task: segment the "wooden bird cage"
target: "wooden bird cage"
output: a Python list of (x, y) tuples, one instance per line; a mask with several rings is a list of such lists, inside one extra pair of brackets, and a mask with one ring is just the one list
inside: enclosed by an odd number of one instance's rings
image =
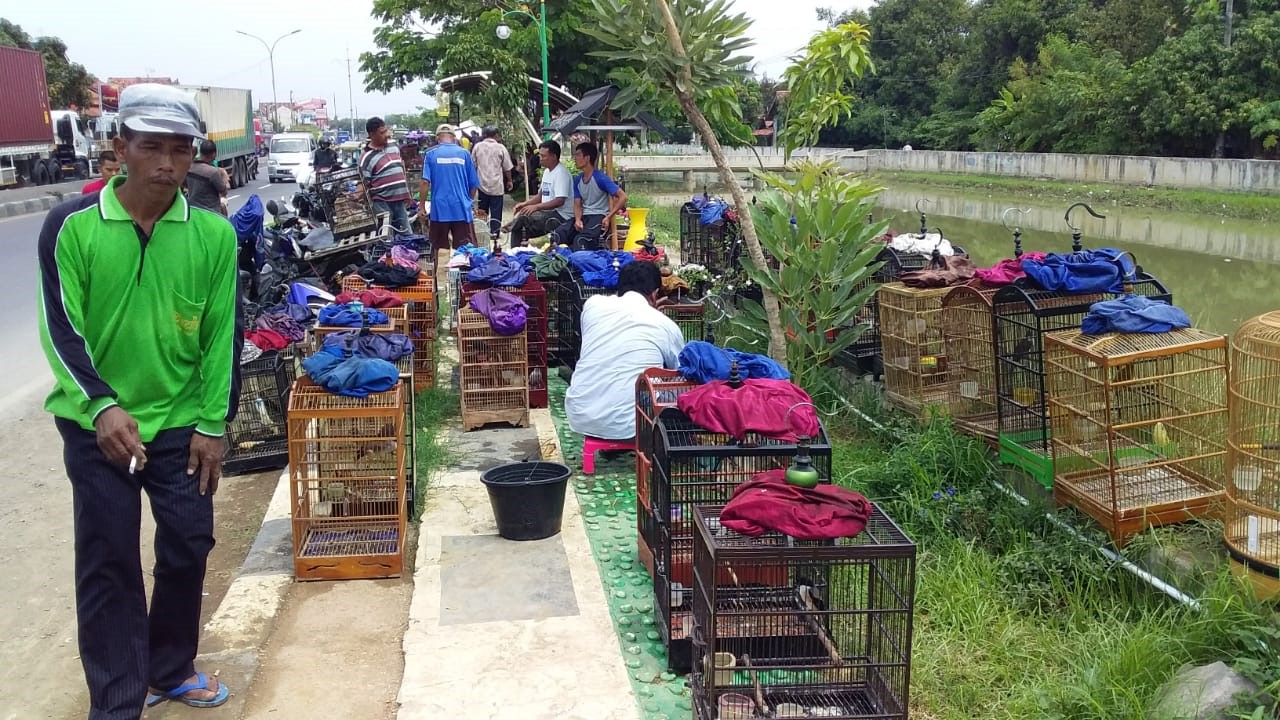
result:
[(471, 430), (494, 422), (505, 422), (518, 426), (528, 426), (529, 414), (527, 345), (524, 331), (512, 336), (501, 336), (494, 332), (485, 316), (464, 306), (459, 313), (458, 336), (462, 423), (465, 430)]
[(659, 308), (664, 314), (675, 322), (680, 329), (685, 342), (705, 340), (707, 335), (704, 305), (700, 303), (665, 304)]
[[(1052, 487), (1054, 477), (1048, 412), (1045, 399), (1044, 338), (1047, 333), (1079, 328), (1091, 304), (1120, 297), (1112, 293), (1077, 294), (1034, 289), (1021, 281), (998, 290), (993, 297), (993, 339), (995, 346), (999, 457), (1002, 462), (1019, 467), (1047, 489)], [(1134, 280), (1124, 285), (1127, 291), (1153, 299), (1172, 303), (1172, 296), (1156, 278), (1139, 271)]]
[(1227, 406), (1227, 339), (1196, 329), (1184, 329), (1163, 333), (1114, 333), (1092, 336), (1073, 329), (1045, 336), (1045, 362), (1054, 469), (1054, 499), (1073, 506), (1096, 519), (1119, 545), (1147, 527), (1180, 522), (1220, 512), (1224, 496), (1223, 477), (1226, 452)]
[[(396, 333), (407, 334), (407, 319), (408, 306), (380, 308), (377, 309), (388, 317), (386, 323), (369, 324), (366, 329), (371, 332), (378, 333)], [(318, 345), (322, 343), (325, 336), (334, 333), (351, 331), (362, 329), (357, 327), (327, 326), (317, 324), (311, 329)]]
[(405, 393), (398, 387), (360, 399), (333, 394), (304, 377), (296, 381), (290, 396), (288, 415), (289, 464), (295, 576), (302, 580), (376, 578), (402, 575), (407, 515), (405, 468)]
[[(846, 720), (905, 720), (908, 716), (915, 580), (916, 545), (874, 504), (865, 528), (855, 536), (806, 542), (772, 531), (751, 538), (720, 525), (721, 506), (696, 507), (693, 551), (695, 585), (693, 674), (690, 681), (695, 719), (828, 717)], [(744, 714), (727, 713), (725, 698), (749, 700), (739, 708)], [(752, 583), (743, 578), (746, 573), (773, 579), (771, 584)]]
[[(414, 345), (414, 393), (434, 385), (437, 330), (437, 304), (436, 281), (432, 268), (426, 267), (420, 273), (416, 282), (411, 285), (392, 288), (386, 288), (405, 300), (405, 330), (400, 330), (409, 336)], [(370, 284), (361, 276), (352, 274), (341, 279), (341, 289), (346, 292), (358, 292), (373, 287), (384, 287), (376, 284)]]
[[(838, 363), (847, 367), (868, 370), (879, 376), (883, 367), (882, 343), (879, 310), (879, 292), (875, 292), (867, 301), (857, 316), (858, 322), (864, 329), (861, 335), (835, 358)], [(871, 285), (884, 285), (897, 282), (904, 273), (924, 269), (930, 265), (932, 255), (897, 251), (887, 245), (871, 263), (880, 265), (872, 275), (857, 283), (856, 289), (860, 290)], [(953, 244), (953, 253), (958, 256), (966, 255), (966, 250)], [(852, 328), (839, 328), (838, 331), (844, 331)]]
[(360, 170), (356, 168), (343, 168), (316, 174), (315, 183), (325, 217), (333, 232), (336, 240), (378, 229), (378, 218)]
[(895, 281), (879, 289), (879, 314), (886, 398), (893, 404), (909, 412), (917, 413), (925, 407), (945, 403), (948, 398), (948, 363), (942, 325), (942, 300), (950, 292), (949, 288), (914, 288)]
[[(549, 404), (547, 377), (548, 371), (548, 331), (549, 323), (546, 287), (531, 273), (522, 286), (501, 286), (497, 288), (520, 298), (528, 306), (525, 333), (528, 355), (529, 408), (546, 408)], [(491, 285), (463, 282), (459, 287), (461, 307), (468, 306), (472, 297), (482, 291), (490, 289)]]
[(946, 352), (947, 366), (948, 410), (956, 427), (972, 434), (994, 441), (997, 437), (996, 362), (993, 335), (992, 299), (997, 288), (985, 289), (960, 285), (943, 296), (941, 321)]
[(1227, 468), (1226, 472), (1228, 505), (1225, 534), (1228, 549), (1235, 558), (1253, 568), (1275, 576), (1280, 575), (1280, 311), (1273, 311), (1248, 321), (1240, 327), (1231, 342), (1231, 375), (1229, 387), (1229, 411)]

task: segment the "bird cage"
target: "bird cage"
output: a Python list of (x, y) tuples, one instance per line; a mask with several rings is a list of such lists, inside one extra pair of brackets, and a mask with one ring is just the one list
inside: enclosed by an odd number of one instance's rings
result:
[(654, 562), (653, 548), (645, 539), (657, 536), (657, 528), (650, 495), (650, 480), (652, 473), (654, 434), (657, 416), (664, 408), (675, 407), (678, 396), (699, 386), (688, 380), (678, 371), (659, 368), (650, 368), (643, 371), (636, 381), (636, 452), (637, 466), (636, 477), (638, 552), (641, 561), (652, 579)]
[(993, 335), (992, 299), (997, 289), (981, 289), (970, 286), (960, 286), (949, 291), (942, 299), (942, 324), (947, 363), (948, 410), (956, 426), (972, 434), (993, 440), (997, 438), (996, 357)]
[(1280, 575), (1280, 311), (1273, 311), (1243, 323), (1231, 341), (1231, 374), (1229, 390), (1229, 417), (1227, 466), (1226, 477), (1232, 481), (1227, 484), (1228, 508), (1225, 529), (1228, 549), (1236, 559), (1271, 575)]
[(292, 382), (289, 372), (293, 357), (285, 358), (281, 352), (269, 351), (252, 361), (242, 364), (239, 369), (241, 381), (237, 415), (227, 426), (227, 446), (223, 461), (223, 473), (230, 476), (286, 467), (288, 459), (286, 413), (290, 387)]
[(664, 314), (675, 322), (680, 329), (685, 342), (706, 339), (706, 325), (704, 305), (700, 303), (665, 304), (659, 308)]
[(722, 219), (710, 224), (702, 224), (702, 211), (686, 203), (680, 210), (680, 256), (683, 264), (699, 264), (714, 272), (722, 272), (738, 267), (742, 240), (740, 227), (737, 220)]
[(1148, 527), (1179, 522), (1221, 511), (1227, 418), (1227, 338), (1188, 328), (1164, 333), (1113, 333), (1087, 336), (1077, 329), (1047, 334), (1045, 338), (1045, 359), (1056, 501), (1073, 506), (1097, 520), (1118, 544)]
[(561, 282), (561, 294), (558, 302), (561, 325), (557, 330), (561, 364), (574, 369), (580, 356), (582, 343), (581, 324), (581, 314), (587, 299), (594, 296), (615, 294), (615, 288), (590, 285), (586, 283), (579, 271), (571, 270), (568, 279)]
[(398, 306), (400, 307), (378, 308), (378, 310), (387, 316), (387, 321), (383, 323), (371, 323), (360, 328), (340, 326), (326, 326), (317, 324), (311, 329), (315, 338), (317, 346), (321, 345), (325, 336), (334, 333), (363, 329), (376, 333), (396, 333), (407, 334), (407, 322), (408, 306)]
[[(752, 538), (720, 526), (721, 506), (699, 506), (695, 513), (694, 569), (695, 587), (693, 674), (690, 679), (695, 719), (712, 720), (727, 718), (786, 718), (907, 719), (908, 712), (915, 581), (916, 546), (875, 504), (864, 530), (856, 536), (805, 542), (772, 531)], [(776, 578), (778, 583), (763, 586), (743, 578), (744, 572)]]
[(580, 334), (578, 328), (578, 316), (580, 312), (577, 284), (572, 277), (571, 271), (566, 270), (557, 281), (544, 282), (548, 295), (548, 363), (556, 366), (573, 367), (576, 363), (578, 350), (580, 346)]
[[(693, 519), (695, 505), (727, 502), (737, 487), (761, 472), (789, 467), (799, 445), (752, 433), (740, 442), (728, 436), (702, 429), (677, 408), (666, 408), (658, 414), (655, 430), (651, 473), (650, 492), (654, 520), (643, 539), (654, 552), (654, 583), (659, 629), (668, 648), (668, 665), (674, 670), (687, 671), (690, 667), (690, 632), (693, 605), (692, 578)], [(831, 478), (831, 445), (822, 429), (808, 444), (814, 467), (825, 480)], [(740, 574), (743, 582), (770, 584), (776, 577), (745, 570)]]
[[(548, 364), (548, 320), (547, 293), (545, 287), (537, 278), (530, 274), (522, 287), (500, 286), (499, 289), (517, 296), (527, 304), (526, 335), (528, 363), (529, 408), (547, 408), (549, 403), (547, 382)], [(467, 306), (474, 295), (491, 287), (483, 284), (463, 283), (460, 289), (462, 306)]]
[[(856, 317), (857, 323), (850, 328), (840, 328), (843, 332), (859, 326), (865, 328), (859, 338), (845, 348), (835, 360), (846, 367), (861, 367), (880, 375), (883, 362), (879, 307), (880, 300), (878, 291), (871, 295)], [(897, 251), (887, 245), (871, 263), (880, 265), (872, 275), (858, 282), (854, 287), (859, 291), (872, 285), (881, 286), (899, 281), (903, 273), (925, 269), (932, 259), (930, 255)], [(965, 255), (963, 248), (953, 245), (954, 255)]]
[(376, 230), (378, 226), (377, 216), (359, 168), (344, 168), (316, 174), (316, 188), (320, 198), (325, 218), (330, 225), (335, 239), (340, 239), (353, 235)]
[[(434, 385), (435, 356), (437, 329), (437, 304), (436, 283), (433, 271), (428, 268), (419, 273), (417, 281), (411, 285), (392, 288), (386, 288), (401, 297), (405, 302), (405, 325), (407, 329), (402, 331), (409, 336), (414, 345), (414, 393)], [(370, 287), (383, 287), (378, 285), (371, 285), (359, 275), (348, 275), (341, 279), (341, 289), (346, 292), (359, 292)]]
[[(1079, 327), (1092, 304), (1121, 297), (1114, 293), (1076, 294), (1035, 289), (1020, 281), (997, 290), (993, 297), (993, 337), (996, 361), (996, 388), (999, 454), (1001, 461), (1021, 468), (1046, 488), (1051, 488), (1053, 481), (1049, 418), (1046, 411), (1043, 351), (1044, 335)], [(1130, 292), (1156, 300), (1172, 302), (1172, 296), (1160, 281), (1138, 270), (1134, 279), (1124, 287)]]
[(404, 452), (405, 395), (399, 386), (361, 399), (333, 394), (304, 377), (297, 380), (291, 393), (288, 412), (289, 464), (295, 576), (302, 580), (376, 578), (402, 575), (407, 515)]
[(529, 417), (527, 345), (524, 332), (509, 336), (502, 336), (493, 331), (487, 317), (464, 306), (459, 313), (458, 337), (462, 423), (465, 430), (471, 430), (494, 422), (505, 422), (518, 426), (528, 426)]
[(914, 288), (896, 281), (882, 286), (878, 292), (881, 339), (883, 352), (884, 384), (887, 400), (910, 412), (917, 412), (928, 406), (946, 403), (949, 395), (948, 379), (948, 363), (942, 325), (942, 300), (950, 292), (949, 288)]

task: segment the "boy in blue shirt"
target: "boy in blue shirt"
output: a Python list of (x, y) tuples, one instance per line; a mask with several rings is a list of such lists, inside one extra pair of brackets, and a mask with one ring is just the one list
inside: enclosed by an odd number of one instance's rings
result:
[(430, 192), (429, 237), (433, 250), (433, 255), (441, 249), (455, 248), (474, 241), (473, 222), (473, 203), (480, 187), (480, 180), (471, 154), (456, 142), (454, 129), (449, 125), (443, 124), (438, 127), (436, 135), (438, 143), (424, 155), (419, 217), (425, 216), (426, 199)]
[(599, 152), (597, 146), (591, 142), (584, 142), (574, 148), (573, 157), (575, 165), (582, 173), (574, 178), (573, 189), (574, 205), (572, 222), (567, 222), (553, 232), (552, 239), (555, 244), (568, 244), (576, 250), (599, 250), (603, 231), (626, 204), (627, 194), (604, 172), (596, 168)]

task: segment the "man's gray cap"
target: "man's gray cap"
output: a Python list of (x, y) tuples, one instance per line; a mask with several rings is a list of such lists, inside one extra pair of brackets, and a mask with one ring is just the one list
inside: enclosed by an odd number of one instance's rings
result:
[(198, 139), (206, 139), (201, 129), (199, 112), (191, 96), (177, 87), (160, 84), (147, 83), (128, 86), (121, 92), (119, 100), (119, 116), (123, 125), (136, 132), (180, 135)]

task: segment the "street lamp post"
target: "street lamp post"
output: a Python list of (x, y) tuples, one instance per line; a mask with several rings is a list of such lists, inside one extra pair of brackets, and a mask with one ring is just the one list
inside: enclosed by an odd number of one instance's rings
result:
[(247, 36), (257, 40), (262, 43), (268, 52), (271, 76), (272, 88), (272, 119), (273, 127), (278, 121), (278, 96), (276, 90), (276, 82), (274, 68), (274, 50), (279, 41), (287, 37), (300, 33), (302, 29), (297, 29), (280, 36), (269, 44), (261, 37), (239, 30), (235, 31), (239, 34)]
[(542, 93), (542, 125), (544, 132), (544, 139), (550, 139), (550, 133), (546, 129), (551, 122), (550, 113), (548, 80), (548, 49), (545, 4), (545, 0), (539, 0), (540, 13), (538, 17), (533, 16), (527, 9), (516, 9), (505, 12), (502, 17), (503, 21), (496, 29), (497, 37), (502, 40), (508, 39), (512, 31), (505, 21), (506, 17), (513, 14), (522, 15), (537, 23), (539, 27), (539, 38), (541, 51)]

